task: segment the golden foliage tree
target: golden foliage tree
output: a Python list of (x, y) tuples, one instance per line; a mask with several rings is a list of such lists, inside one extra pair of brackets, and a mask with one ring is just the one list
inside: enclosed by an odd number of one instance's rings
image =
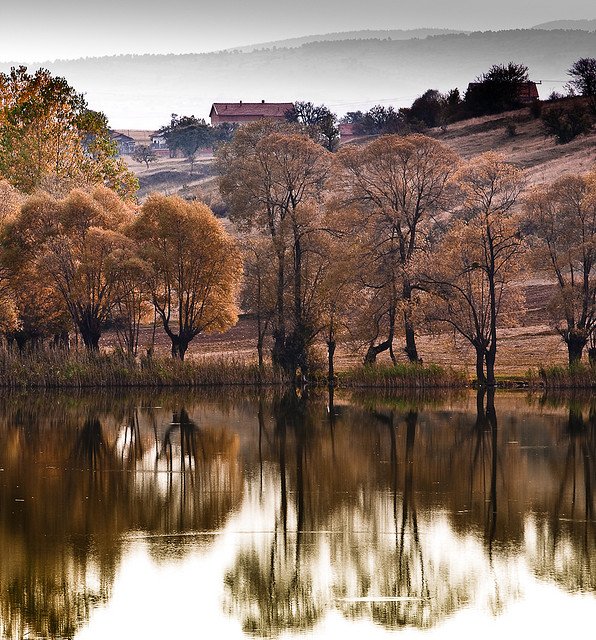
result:
[(558, 179), (549, 185), (542, 185), (533, 189), (526, 199), (525, 207), (526, 225), (529, 231), (534, 265), (549, 272), (556, 281), (557, 289), (551, 302), (550, 309), (555, 327), (567, 345), (570, 365), (580, 361), (584, 348), (596, 329), (596, 170), (584, 175), (569, 175)]
[(172, 343), (172, 356), (183, 359), (191, 340), (203, 332), (209, 333), (225, 331), (236, 323), (238, 315), (237, 299), (242, 273), (242, 260), (235, 241), (226, 231), (205, 204), (186, 202), (180, 198), (152, 195), (144, 204), (130, 231), (131, 238), (138, 243), (140, 255), (149, 266), (146, 284), (165, 331)]
[(32, 74), (28, 73), (26, 67), (12, 68), (9, 74), (0, 74), (0, 174), (21, 191), (31, 193), (39, 187), (62, 196), (72, 188), (100, 184), (104, 184), (126, 197), (132, 197), (138, 188), (136, 178), (116, 156), (117, 149), (110, 139), (106, 119), (103, 114), (89, 110), (82, 94), (77, 94), (64, 78), (52, 76), (48, 70), (41, 69)]
[(5, 238), (5, 261), (12, 266), (20, 290), (26, 290), (28, 281), (35, 287), (42, 283), (59, 297), (89, 350), (97, 350), (102, 330), (110, 316), (115, 303), (118, 265), (115, 260), (118, 250), (130, 245), (130, 241), (122, 232), (131, 219), (131, 210), (109, 189), (100, 186), (91, 193), (73, 191), (64, 199), (58, 200), (46, 194), (33, 195), (25, 202), (13, 223), (8, 226)]
[(299, 368), (305, 376), (309, 368), (308, 349), (316, 333), (304, 304), (305, 292), (305, 267), (311, 239), (320, 230), (321, 200), (330, 165), (329, 153), (305, 135), (271, 132), (267, 125), (257, 123), (253, 126), (242, 127), (236, 134), (233, 141), (223, 148), (220, 155), (221, 180), (220, 189), (230, 208), (230, 218), (242, 228), (256, 228), (269, 240), (276, 262), (276, 311), (273, 321), (273, 361), (291, 375)]
[(523, 248), (518, 217), (514, 214), (514, 208), (524, 185), (523, 171), (507, 163), (497, 154), (490, 152), (475, 158), (460, 169), (453, 179), (460, 187), (463, 198), (462, 205), (450, 228), (429, 257), (426, 273), (421, 280), (434, 297), (429, 303), (429, 320), (448, 324), (474, 347), (476, 354), (476, 372), (479, 385), (495, 385), (494, 367), (497, 350), (497, 327), (510, 325), (523, 305), (511, 284), (518, 272), (518, 259)]
[(400, 136), (387, 134), (362, 147), (346, 146), (337, 153), (335, 183), (337, 207), (357, 207), (361, 213), (355, 232), (363, 235), (363, 287), (371, 302), (371, 332), (365, 363), (374, 363), (378, 354), (388, 349), (394, 361), (393, 346), (398, 313), (402, 313), (406, 340), (405, 351), (410, 361), (419, 361), (413, 317), (414, 293), (417, 286), (415, 267), (416, 259), (425, 245), (435, 217), (450, 206), (450, 180), (459, 163), (457, 155), (439, 142), (422, 135)]

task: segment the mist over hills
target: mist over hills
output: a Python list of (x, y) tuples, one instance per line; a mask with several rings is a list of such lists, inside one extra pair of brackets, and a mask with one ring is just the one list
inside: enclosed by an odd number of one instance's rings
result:
[(227, 50), (246, 53), (261, 49), (280, 48), (295, 48), (307, 44), (315, 42), (346, 40), (364, 40), (368, 39), (393, 40), (423, 39), (432, 36), (470, 32), (462, 30), (431, 28), (418, 29), (364, 30), (318, 34), (294, 38), (273, 41), (232, 48)]
[(547, 22), (534, 26), (533, 29), (551, 30), (562, 29), (569, 30), (573, 30), (596, 31), (596, 19), (584, 19), (582, 20), (560, 20)]
[[(33, 68), (43, 66), (66, 78), (78, 91), (84, 92), (91, 107), (106, 112), (114, 128), (153, 129), (167, 123), (172, 112), (207, 117), (211, 103), (217, 101), (280, 101), (311, 100), (317, 103), (324, 102), (338, 114), (357, 109), (367, 109), (378, 102), (408, 107), (412, 100), (430, 87), (445, 91), (457, 86), (463, 91), (468, 83), (495, 63), (522, 62), (529, 66), (531, 79), (544, 82), (539, 88), (541, 97), (546, 98), (553, 89), (560, 89), (568, 79), (566, 71), (578, 57), (594, 56), (596, 52), (596, 32), (535, 29), (447, 34), (415, 39), (347, 39), (310, 42), (295, 47), (181, 55), (129, 55), (50, 62), (29, 66)], [(7, 71), (12, 63), (1, 63), (0, 70)]]

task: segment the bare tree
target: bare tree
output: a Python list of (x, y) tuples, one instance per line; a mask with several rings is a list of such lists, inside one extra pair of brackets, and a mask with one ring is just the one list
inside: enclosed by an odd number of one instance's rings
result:
[(374, 363), (378, 354), (388, 349), (394, 361), (393, 346), (398, 313), (402, 315), (406, 342), (405, 351), (410, 361), (419, 361), (413, 316), (414, 292), (417, 287), (415, 268), (416, 259), (425, 245), (436, 215), (450, 207), (450, 179), (457, 167), (459, 160), (455, 153), (437, 141), (422, 135), (406, 136), (383, 136), (363, 147), (346, 147), (338, 152), (335, 179), (337, 206), (357, 208), (361, 216), (354, 231), (362, 237), (363, 288), (367, 291), (375, 312), (371, 319), (373, 330), (365, 362)]
[(479, 385), (495, 385), (495, 363), (498, 343), (497, 328), (513, 323), (522, 306), (511, 285), (516, 273), (517, 261), (523, 248), (519, 224), (515, 211), (515, 206), (524, 186), (523, 171), (507, 163), (497, 154), (488, 152), (471, 161), (459, 170), (454, 179), (462, 191), (463, 201), (459, 215), (428, 262), (432, 266), (422, 280), (440, 302), (435, 306), (431, 304), (430, 318), (448, 324), (474, 347), (476, 354), (476, 371)]
[(585, 175), (571, 175), (560, 178), (549, 185), (537, 187), (528, 195), (525, 206), (526, 225), (529, 232), (535, 266), (547, 270), (555, 278), (557, 290), (551, 301), (550, 310), (555, 327), (567, 345), (570, 366), (580, 361), (585, 346), (596, 328), (596, 171)]

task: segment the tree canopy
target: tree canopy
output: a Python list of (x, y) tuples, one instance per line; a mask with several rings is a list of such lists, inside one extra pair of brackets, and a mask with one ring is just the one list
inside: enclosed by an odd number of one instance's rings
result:
[(83, 95), (76, 92), (64, 78), (52, 76), (48, 70), (40, 69), (33, 74), (28, 73), (26, 67), (12, 68), (9, 74), (0, 73), (0, 174), (22, 192), (29, 193), (41, 188), (62, 196), (73, 188), (104, 184), (125, 197), (133, 197), (139, 184), (120, 159), (116, 158), (117, 150), (109, 135), (107, 120), (103, 114), (89, 110)]
[(144, 204), (131, 230), (131, 237), (138, 243), (140, 256), (150, 267), (144, 273), (145, 283), (164, 329), (172, 344), (172, 355), (183, 360), (189, 344), (199, 333), (223, 331), (236, 323), (238, 315), (237, 299), (242, 271), (241, 257), (235, 241), (225, 231), (208, 207), (201, 203), (187, 202), (177, 197), (169, 197), (153, 194)]
[(528, 67), (522, 64), (511, 62), (505, 64), (492, 65), (489, 70), (478, 77), (475, 82), (470, 84), (465, 95), (466, 106), (473, 116), (497, 113), (517, 108), (521, 105), (519, 97), (519, 89), (521, 84), (529, 81)]
[(567, 72), (571, 79), (568, 84), (569, 87), (572, 91), (588, 98), (592, 111), (596, 114), (596, 58), (587, 57), (576, 60)]

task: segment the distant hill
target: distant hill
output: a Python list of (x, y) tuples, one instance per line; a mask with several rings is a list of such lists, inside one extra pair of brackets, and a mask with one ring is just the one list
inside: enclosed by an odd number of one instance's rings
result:
[(363, 30), (343, 32), (337, 32), (299, 37), (232, 48), (227, 50), (245, 53), (263, 49), (282, 48), (294, 48), (314, 42), (328, 42), (346, 40), (367, 40), (371, 39), (386, 40), (399, 40), (422, 39), (433, 36), (461, 33), (470, 33), (463, 30), (426, 28), (422, 29), (400, 30)]
[(556, 29), (571, 30), (596, 31), (596, 19), (589, 20), (585, 19), (583, 20), (562, 20), (546, 22), (533, 27), (534, 29), (549, 30), (558, 30)]
[[(368, 108), (377, 103), (407, 106), (429, 87), (444, 91), (457, 87), (464, 91), (468, 83), (495, 63), (522, 62), (529, 66), (532, 79), (544, 83), (539, 87), (542, 98), (548, 96), (553, 89), (560, 90), (567, 79), (566, 69), (580, 57), (593, 56), (596, 49), (596, 33), (583, 31), (543, 30), (536, 29), (433, 36), (422, 39), (397, 40), (375, 39), (342, 40), (307, 43), (295, 48), (259, 50), (246, 53), (229, 51), (205, 54), (175, 55), (128, 55), (41, 63), (54, 73), (64, 76), (77, 90), (85, 92), (91, 108), (104, 110), (115, 129), (153, 129), (167, 123), (172, 112), (207, 117), (211, 103), (217, 101), (284, 101), (307, 100), (326, 103), (337, 113)], [(0, 70), (8, 70), (11, 63), (1, 63)]]

